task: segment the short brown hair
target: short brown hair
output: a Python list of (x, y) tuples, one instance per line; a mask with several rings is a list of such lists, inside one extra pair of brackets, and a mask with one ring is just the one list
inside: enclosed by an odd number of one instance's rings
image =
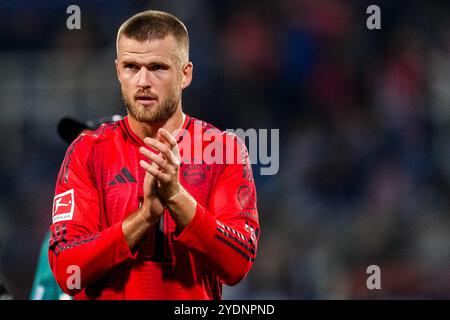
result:
[(141, 12), (131, 17), (120, 26), (117, 35), (116, 47), (118, 47), (118, 43), (121, 36), (123, 35), (127, 37), (138, 41), (155, 40), (164, 39), (167, 35), (172, 35), (176, 41), (186, 54), (188, 60), (189, 54), (189, 35), (186, 26), (175, 16), (166, 12), (151, 10)]

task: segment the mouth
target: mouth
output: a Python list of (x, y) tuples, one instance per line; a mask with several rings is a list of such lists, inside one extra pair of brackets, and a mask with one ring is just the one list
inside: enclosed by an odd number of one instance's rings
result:
[(137, 95), (136, 97), (135, 95), (135, 100), (141, 104), (142, 105), (150, 105), (156, 103), (157, 99), (155, 97), (148, 95)]

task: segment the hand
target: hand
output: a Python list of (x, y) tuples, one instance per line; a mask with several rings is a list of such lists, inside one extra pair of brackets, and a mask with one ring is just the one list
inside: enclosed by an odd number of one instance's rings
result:
[(157, 150), (160, 154), (156, 154), (143, 147), (140, 148), (140, 152), (150, 160), (152, 161), (151, 166), (147, 161), (141, 160), (140, 163), (141, 167), (157, 181), (156, 188), (158, 194), (165, 204), (169, 201), (169, 199), (178, 194), (182, 188), (179, 182), (179, 177), (180, 155), (176, 139), (166, 130), (161, 127), (158, 132), (162, 142), (152, 138), (147, 137), (144, 139), (144, 143)]
[(126, 217), (122, 223), (122, 230), (128, 245), (130, 249), (133, 249), (141, 240), (144, 235), (148, 232), (148, 228), (159, 220), (164, 211), (164, 207), (157, 194), (156, 187), (157, 181), (152, 175), (146, 172), (143, 185), (143, 189), (144, 193), (142, 206), (134, 212)]
[[(157, 184), (157, 180), (150, 173), (146, 172), (144, 180), (143, 187), (144, 197), (142, 207), (144, 211), (145, 216), (150, 222), (154, 223), (158, 221), (164, 211), (164, 206), (158, 196), (156, 188)], [(155, 164), (150, 165), (156, 168)]]

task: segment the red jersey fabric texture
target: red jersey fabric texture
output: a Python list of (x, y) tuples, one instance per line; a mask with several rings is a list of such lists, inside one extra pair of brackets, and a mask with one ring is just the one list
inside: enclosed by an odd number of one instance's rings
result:
[[(177, 232), (175, 223), (168, 209), (137, 246), (130, 251), (122, 230), (122, 220), (138, 209), (142, 199), (145, 172), (139, 165), (140, 160), (151, 162), (138, 151), (142, 145), (155, 152), (133, 133), (128, 123), (128, 116), (117, 122), (103, 125), (94, 132), (80, 135), (68, 148), (57, 179), (53, 209), (53, 223), (50, 228), (49, 262), (59, 286), (76, 299), (222, 299), (222, 284), (234, 285), (246, 276), (255, 259), (260, 230), (258, 219), (255, 185), (246, 147), (237, 137), (195, 118), (186, 116), (181, 133), (176, 136), (182, 159), (179, 172), (180, 183), (198, 202), (193, 220), (183, 231)], [(220, 142), (224, 153), (234, 152), (235, 160), (241, 157), (242, 162), (224, 163), (214, 163), (203, 161), (202, 155), (213, 142), (198, 138), (198, 132), (204, 137), (214, 133), (215, 138), (229, 136), (228, 142)]]

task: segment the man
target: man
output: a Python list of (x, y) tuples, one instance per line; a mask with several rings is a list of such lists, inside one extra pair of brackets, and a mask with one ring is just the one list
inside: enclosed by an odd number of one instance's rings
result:
[[(235, 285), (248, 273), (255, 259), (259, 230), (255, 188), (246, 148), (238, 139), (182, 112), (181, 93), (191, 83), (193, 66), (189, 59), (189, 39), (185, 25), (171, 14), (155, 11), (146, 11), (131, 17), (118, 29), (116, 70), (128, 116), (114, 124), (103, 126), (93, 133), (83, 134), (72, 143), (67, 152), (59, 173), (55, 193), (49, 250), (50, 265), (58, 283), (64, 291), (78, 299), (221, 299), (222, 284)], [(222, 152), (234, 155), (233, 162), (222, 163), (205, 156), (210, 150), (212, 145), (216, 155)]]
[[(48, 260), (48, 244), (50, 236), (49, 231), (44, 238), (39, 255), (36, 271), (30, 295), (30, 300), (67, 300), (72, 298), (60, 290), (57, 284), (50, 268)], [(66, 117), (61, 119), (58, 123), (57, 129), (59, 135), (66, 143), (71, 144), (80, 134), (95, 130), (103, 123), (111, 123), (122, 119), (122, 116), (118, 115), (114, 115), (112, 116), (99, 118), (95, 121), (82, 122), (72, 118)]]

